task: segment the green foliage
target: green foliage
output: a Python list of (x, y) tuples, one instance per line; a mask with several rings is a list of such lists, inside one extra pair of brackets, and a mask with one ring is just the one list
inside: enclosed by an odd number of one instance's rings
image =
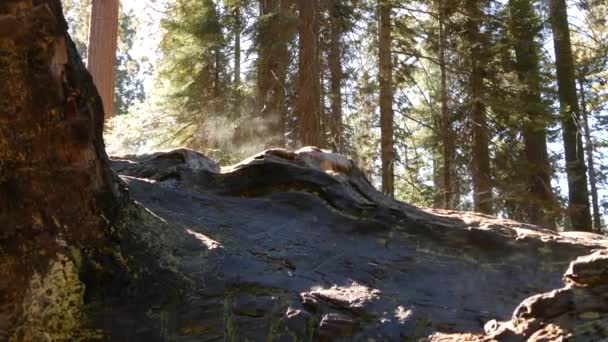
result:
[(145, 95), (143, 83), (143, 77), (145, 72), (142, 67), (149, 67), (146, 59), (137, 60), (133, 57), (131, 52), (133, 48), (138, 25), (135, 14), (132, 10), (128, 13), (122, 13), (119, 18), (119, 41), (117, 55), (115, 90), (115, 96), (114, 101), (116, 114), (121, 115), (127, 114), (132, 106), (138, 103), (143, 103), (145, 99)]
[[(483, 13), (479, 19), (480, 35), (477, 43), (472, 43), (465, 34), (469, 20), (464, 10), (464, 1), (390, 0), (393, 10), (393, 73), (397, 198), (419, 206), (440, 206), (442, 193), (443, 138), (441, 69), (439, 63), (439, 18), (442, 18), (447, 86), (445, 92), (454, 149), (452, 164), (453, 208), (464, 210), (472, 209), (473, 128), (478, 124), (471, 119), (472, 97), (469, 92), (472, 66), (471, 49), (478, 44), (482, 45), (483, 93), (480, 99), (485, 108), (491, 165), (493, 205), (498, 216), (528, 220), (528, 208), (536, 204), (530, 193), (530, 176), (533, 166), (527, 161), (524, 128), (536, 126), (546, 130), (553, 191), (564, 209), (567, 195), (556, 92), (554, 58), (548, 48), (552, 40), (545, 6), (542, 0), (477, 1)], [(141, 79), (150, 68), (145, 60), (135, 60), (130, 53), (139, 23), (132, 12), (121, 18), (121, 41), (118, 54), (117, 107), (124, 116), (114, 120), (109, 141), (115, 150), (144, 151), (148, 149), (183, 145), (201, 150), (225, 163), (230, 163), (267, 147), (267, 139), (278, 132), (270, 132), (263, 116), (264, 94), (259, 93), (259, 51), (287, 43), (289, 60), (285, 76), (282, 131), (288, 147), (297, 146), (298, 118), (295, 113), (298, 73), (298, 12), (292, 2), (281, 11), (260, 15), (260, 0), (170, 0), (161, 24), (160, 64), (153, 95), (149, 93), (144, 105)], [(381, 175), (379, 118), (377, 0), (324, 1), (320, 8), (320, 53), (323, 135), (329, 136), (328, 120), (331, 110), (331, 74), (329, 70), (330, 13), (340, 13), (342, 85), (341, 89), (344, 153), (354, 160), (378, 187)], [(579, 0), (571, 28), (578, 76), (585, 79), (584, 87), (590, 119), (601, 204), (607, 212), (606, 192), (608, 173), (607, 154), (608, 142), (603, 133), (608, 129), (608, 50), (607, 5), (602, 0)], [(73, 35), (81, 51), (85, 53), (88, 19), (86, 2), (65, 0)], [(525, 68), (539, 69), (532, 82), (520, 74)], [(540, 100), (531, 100), (522, 95), (533, 91), (540, 93)], [(516, 51), (537, 51), (519, 59)], [(529, 113), (540, 113), (535, 119)], [(564, 215), (558, 220), (564, 226)]]
[[(120, 115), (128, 113), (131, 107), (138, 103), (142, 103), (145, 99), (145, 92), (143, 86), (143, 79), (147, 72), (141, 69), (150, 68), (146, 59), (137, 59), (132, 56), (132, 52), (139, 24), (137, 16), (134, 12), (124, 13), (121, 6), (119, 17), (118, 45), (117, 50), (115, 90), (114, 98), (116, 113)], [(91, 9), (91, 0), (62, 0), (63, 10), (69, 25), (69, 32), (85, 64), (87, 63), (89, 33)]]

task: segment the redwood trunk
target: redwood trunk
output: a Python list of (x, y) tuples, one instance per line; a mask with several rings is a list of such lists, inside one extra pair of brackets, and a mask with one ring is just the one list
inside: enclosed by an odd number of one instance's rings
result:
[(379, 20), (379, 73), (380, 95), (379, 103), (380, 109), (381, 137), (382, 182), (382, 190), (384, 194), (390, 197), (394, 197), (394, 168), (395, 158), (394, 151), (393, 106), (392, 67), (392, 55), (391, 51), (392, 43), (391, 5), (389, 1), (385, 0), (379, 0), (378, 4)]
[(484, 86), (484, 76), (485, 72), (484, 67), (485, 61), (483, 48), (484, 44), (484, 40), (480, 28), (483, 15), (480, 2), (476, 0), (466, 0), (465, 7), (467, 18), (465, 35), (470, 47), (470, 53), (471, 71), (469, 84), (470, 112), (472, 124), (473, 138), (473, 172), (474, 210), (478, 212), (489, 214), (493, 214), (492, 201), (492, 187), (490, 163), (488, 131), (484, 100), (485, 91)]
[[(63, 18), (60, 1), (34, 1), (19, 0), (0, 4), (0, 19), (12, 22), (14, 30), (0, 33), (0, 157), (0, 279), (10, 281), (0, 281), (0, 339), (29, 341), (48, 340), (75, 340), (71, 332), (77, 330), (82, 312), (85, 286), (80, 280), (91, 275), (84, 271), (87, 265), (96, 264), (102, 254), (119, 254), (110, 242), (110, 222), (114, 217), (118, 194), (104, 149), (102, 134), (103, 114), (101, 101), (83, 64), (66, 32), (67, 25)], [(103, 269), (98, 269), (93, 277), (103, 277)]]
[(257, 98), (259, 111), (266, 127), (267, 136), (263, 137), (266, 142), (267, 147), (282, 147), (286, 145), (284, 137), (285, 131), (286, 110), (285, 95), (287, 68), (289, 61), (289, 55), (287, 41), (286, 28), (284, 24), (287, 7), (287, 0), (260, 0), (260, 14), (266, 16), (272, 16), (272, 19), (260, 26), (259, 37), (259, 48), (257, 84)]
[(566, 0), (549, 0), (549, 8), (554, 41), (559, 101), (560, 99), (562, 131), (565, 153), (566, 170), (568, 182), (569, 198), (569, 204), (568, 213), (573, 230), (584, 231), (591, 231), (592, 228), (586, 170), (582, 140), (578, 130), (580, 114), (578, 102), (573, 58), (567, 14)]
[(343, 149), (342, 133), (343, 135), (342, 120), (342, 82), (343, 78), (342, 59), (342, 33), (343, 19), (340, 12), (340, 5), (335, 3), (329, 4), (330, 36), (330, 42), (328, 58), (328, 62), (330, 74), (330, 100), (331, 104), (330, 123), (330, 144), (333, 150), (341, 153)]
[(312, 146), (323, 147), (321, 128), (321, 108), (320, 63), (318, 43), (319, 31), (319, 0), (298, 0), (299, 18), (300, 18), (299, 29), (300, 42), (299, 51), (299, 60), (297, 106), (300, 121), (299, 126), (299, 139), (301, 144), (305, 146)]
[(92, 4), (88, 56), (88, 69), (102, 98), (105, 116), (106, 120), (114, 115), (115, 70), (118, 28), (119, 0), (93, 0)]
[(446, 52), (447, 40), (445, 30), (445, 11), (444, 0), (440, 0), (438, 8), (439, 16), (439, 48), (438, 55), (441, 78), (441, 126), (442, 154), (443, 164), (441, 168), (441, 172), (442, 206), (444, 208), (450, 209), (454, 207), (453, 198), (452, 172), (453, 168), (452, 164), (455, 148), (454, 143), (454, 139), (452, 131), (452, 122), (448, 105), (448, 88), (447, 81)]
[(523, 134), (527, 164), (526, 175), (528, 193), (524, 204), (527, 210), (527, 219), (530, 223), (549, 228), (555, 229), (556, 202), (551, 186), (551, 167), (549, 161), (547, 149), (547, 127), (549, 119), (541, 98), (540, 83), (540, 64), (538, 47), (536, 42), (537, 32), (538, 23), (534, 19), (534, 10), (529, 0), (511, 0), (509, 4), (511, 15), (511, 28), (516, 56), (516, 69), (523, 88), (519, 95), (525, 117), (523, 124)]

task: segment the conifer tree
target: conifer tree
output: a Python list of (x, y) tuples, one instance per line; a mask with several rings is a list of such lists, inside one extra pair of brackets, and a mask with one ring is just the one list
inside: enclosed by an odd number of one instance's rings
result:
[(573, 229), (581, 231), (591, 231), (592, 227), (584, 152), (578, 128), (580, 124), (580, 112), (577, 94), (574, 65), (568, 20), (567, 8), (565, 0), (549, 0), (549, 7), (554, 43), (559, 98), (561, 110), (560, 118), (561, 118), (568, 185), (569, 200), (568, 215)]
[(524, 205), (527, 210), (527, 222), (550, 228), (555, 228), (555, 201), (551, 186), (551, 168), (549, 164), (547, 149), (547, 126), (549, 122), (548, 112), (541, 98), (540, 64), (539, 49), (537, 39), (540, 25), (534, 13), (532, 0), (509, 0), (509, 7), (510, 12), (509, 21), (512, 42), (515, 52), (515, 67), (520, 85), (518, 95), (517, 107), (524, 113), (522, 133), (526, 160), (525, 168), (519, 172), (525, 173), (527, 195)]
[(92, 0), (90, 31), (88, 49), (88, 61), (87, 66), (91, 74), (102, 99), (106, 119), (114, 115), (114, 103), (115, 71), (116, 54), (118, 31), (119, 0)]
[(260, 15), (258, 19), (258, 34), (256, 43), (258, 51), (257, 70), (257, 107), (260, 112), (266, 126), (266, 145), (276, 147), (285, 146), (287, 103), (286, 94), (289, 60), (288, 44), (293, 38), (293, 31), (290, 21), (290, 0), (259, 0)]
[(384, 194), (390, 197), (394, 197), (394, 169), (395, 165), (393, 117), (393, 96), (392, 55), (391, 51), (392, 47), (392, 40), (391, 36), (392, 26), (391, 17), (392, 5), (390, 0), (378, 0), (379, 54), (379, 78), (380, 96), (379, 100), (381, 133), (382, 186), (382, 190)]
[(473, 191), (475, 211), (489, 214), (493, 213), (492, 194), (488, 127), (484, 99), (486, 90), (484, 84), (486, 61), (484, 54), (485, 39), (481, 29), (483, 17), (483, 1), (477, 0), (464, 0), (464, 11), (467, 16), (464, 35), (469, 47), (470, 68), (469, 89), (470, 114), (472, 123), (473, 139), (472, 153), (473, 159), (472, 171), (473, 177)]
[(319, 31), (319, 0), (297, 0), (299, 13), (299, 60), (298, 75), (297, 98), (297, 110), (299, 117), (299, 121), (298, 138), (301, 144), (305, 146), (309, 145), (320, 147), (324, 147), (323, 137), (321, 125), (321, 95), (320, 72)]

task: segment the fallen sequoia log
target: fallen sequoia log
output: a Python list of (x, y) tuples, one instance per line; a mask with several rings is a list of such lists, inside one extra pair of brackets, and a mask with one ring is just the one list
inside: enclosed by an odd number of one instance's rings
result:
[(340, 156), (312, 148), (306, 148), (299, 151), (269, 150), (231, 167), (222, 169), (202, 154), (184, 149), (144, 156), (130, 156), (113, 159), (113, 168), (127, 184), (132, 198), (163, 222), (144, 226), (132, 225), (130, 231), (135, 237), (154, 231), (148, 238), (150, 254), (164, 256), (158, 258), (190, 283), (182, 313), (172, 316), (175, 334), (203, 339), (256, 340), (414, 340), (425, 337), (434, 340), (483, 339), (482, 335), (448, 335), (457, 332), (483, 333), (485, 327), (489, 336), (517, 341), (544, 334), (588, 336), (591, 340), (604, 336), (604, 314), (608, 298), (603, 283), (608, 281), (608, 257), (600, 252), (572, 263), (577, 257), (606, 248), (606, 240), (600, 236), (584, 233), (559, 234), (532, 226), (482, 215), (447, 211), (423, 211), (385, 197), (374, 189), (352, 162)]
[(11, 0), (0, 3), (0, 257), (0, 340), (21, 341), (105, 340), (110, 341), (341, 341), (402, 341), (417, 340), (446, 341), (603, 340), (608, 336), (606, 314), (608, 310), (608, 265), (607, 240), (594, 234), (556, 233), (528, 225), (471, 213), (419, 209), (387, 198), (375, 190), (350, 160), (309, 147), (296, 152), (271, 149), (231, 167), (222, 168), (198, 152), (182, 149), (143, 156), (125, 156), (108, 160), (103, 147), (101, 101), (66, 32), (58, 0)]

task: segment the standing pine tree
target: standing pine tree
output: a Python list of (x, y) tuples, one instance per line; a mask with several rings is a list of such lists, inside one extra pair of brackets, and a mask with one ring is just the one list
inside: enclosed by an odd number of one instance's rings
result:
[(320, 57), (318, 40), (319, 36), (319, 0), (297, 0), (300, 20), (299, 25), (299, 62), (298, 75), (297, 110), (299, 117), (299, 132), (298, 137), (301, 144), (323, 147), (324, 143), (322, 138), (321, 123), (321, 95), (320, 72)]
[(561, 118), (569, 196), (569, 203), (568, 214), (573, 229), (581, 231), (591, 231), (592, 229), (586, 171), (583, 147), (578, 128), (580, 115), (576, 86), (574, 63), (570, 38), (566, 0), (549, 0), (549, 8), (553, 33), (559, 98), (561, 110)]
[(525, 173), (527, 196), (523, 205), (527, 210), (527, 222), (551, 228), (555, 228), (555, 213), (556, 205), (551, 186), (551, 168), (549, 162), (547, 150), (547, 128), (549, 121), (548, 111), (541, 98), (540, 61), (539, 45), (536, 41), (540, 27), (538, 19), (535, 15), (532, 0), (509, 0), (509, 7), (510, 14), (509, 21), (512, 43), (516, 55), (515, 67), (520, 85), (517, 96), (517, 107), (524, 115), (523, 125), (522, 129), (526, 162), (525, 168), (519, 171)]
[(394, 142), (393, 113), (392, 58), (391, 47), (392, 49), (392, 40), (391, 36), (392, 28), (391, 17), (392, 5), (390, 0), (378, 0), (379, 54), (379, 78), (380, 94), (379, 103), (380, 109), (381, 143), (382, 177), (382, 190), (384, 194), (390, 197), (394, 197), (394, 167), (395, 161)]
[(263, 120), (266, 129), (265, 138), (268, 147), (280, 147), (285, 145), (287, 103), (286, 94), (289, 60), (288, 43), (293, 39), (294, 31), (290, 5), (291, 1), (285, 0), (259, 0), (260, 15), (258, 19), (258, 32), (256, 44), (258, 49), (257, 72), (257, 88), (256, 92), (257, 106)]
[(491, 177), (488, 127), (484, 99), (486, 90), (484, 85), (485, 71), (487, 61), (484, 54), (485, 46), (485, 38), (481, 29), (483, 18), (483, 0), (465, 0), (464, 11), (467, 17), (464, 32), (469, 48), (470, 67), (469, 90), (470, 117), (472, 122), (473, 140), (472, 154), (473, 158), (473, 191), (475, 211), (489, 214), (493, 213), (492, 196), (492, 181)]

